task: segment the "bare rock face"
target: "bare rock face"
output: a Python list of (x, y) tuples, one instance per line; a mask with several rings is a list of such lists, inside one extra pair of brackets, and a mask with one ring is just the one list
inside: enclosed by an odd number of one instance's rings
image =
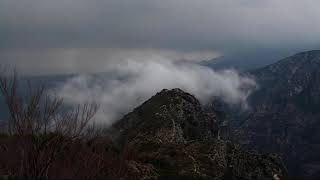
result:
[(179, 89), (174, 89), (172, 90), (163, 90), (138, 107), (132, 112), (128, 114), (114, 126), (127, 136), (126, 138), (133, 138), (138, 134), (142, 133), (155, 136), (162, 136), (163, 132), (170, 140), (170, 136), (173, 141), (183, 141), (193, 139), (211, 138), (216, 136), (218, 129), (215, 122), (216, 120), (204, 112), (198, 100), (190, 94), (186, 93)]
[(195, 179), (240, 180), (275, 180), (287, 178), (286, 170), (277, 156), (273, 155), (261, 155), (257, 153), (243, 151), (238, 145), (222, 140), (218, 139), (219, 128), (217, 124), (219, 116), (214, 116), (210, 115), (203, 110), (198, 100), (193, 96), (179, 89), (164, 90), (154, 96), (127, 115), (112, 127), (119, 133), (119, 141), (125, 142), (133, 150), (133, 154), (135, 161), (130, 163), (132, 167), (132, 176), (141, 179)]

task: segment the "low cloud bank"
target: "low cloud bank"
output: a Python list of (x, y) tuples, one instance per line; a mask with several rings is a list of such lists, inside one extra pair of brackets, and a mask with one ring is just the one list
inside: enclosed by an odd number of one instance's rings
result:
[(227, 103), (234, 105), (239, 104), (246, 108), (246, 100), (249, 94), (255, 89), (256, 85), (255, 81), (249, 77), (243, 76), (234, 70), (214, 71), (210, 68), (192, 63), (179, 63), (165, 59), (155, 59), (157, 60), (145, 61), (127, 60), (126, 62), (120, 63), (109, 67), (107, 72), (98, 75), (86, 74), (81, 75), (68, 79), (64, 84), (57, 88), (57, 95), (63, 97), (67, 104), (74, 105), (94, 101), (100, 104), (100, 109), (95, 118), (97, 122), (109, 125), (134, 108), (149, 98), (157, 92), (163, 89), (181, 88), (183, 90), (195, 95), (202, 103), (206, 103), (211, 97), (218, 97)]

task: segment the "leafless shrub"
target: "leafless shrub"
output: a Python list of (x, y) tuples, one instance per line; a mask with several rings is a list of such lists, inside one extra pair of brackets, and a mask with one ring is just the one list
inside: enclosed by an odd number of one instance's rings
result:
[(96, 103), (80, 105), (73, 110), (65, 111), (62, 99), (57, 97), (50, 97), (46, 92), (44, 86), (33, 89), (31, 83), (28, 83), (28, 92), (26, 96), (21, 95), (18, 91), (18, 81), (16, 73), (11, 75), (0, 74), (0, 92), (4, 98), (7, 107), (9, 112), (9, 119), (6, 121), (7, 133), (11, 135), (19, 137), (18, 148), (18, 154), (20, 161), (19, 166), (8, 168), (11, 176), (22, 177), (33, 179), (39, 179), (48, 178), (48, 172), (50, 167), (57, 159), (62, 152), (72, 144), (74, 140), (81, 138), (87, 135), (86, 130), (90, 122), (97, 111), (98, 107)]

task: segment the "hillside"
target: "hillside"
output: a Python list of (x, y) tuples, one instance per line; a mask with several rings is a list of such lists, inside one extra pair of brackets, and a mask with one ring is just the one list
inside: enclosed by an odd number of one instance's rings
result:
[(274, 64), (269, 65), (265, 67), (251, 71), (250, 74), (255, 77), (260, 88), (248, 98), (249, 99), (252, 110), (240, 119), (234, 121), (234, 130), (238, 133), (234, 136), (242, 143), (251, 148), (266, 152), (279, 153), (284, 159), (292, 176), (298, 176), (304, 179), (318, 179), (320, 176), (320, 157), (318, 152), (320, 151), (320, 51), (315, 50), (300, 53), (284, 59)]

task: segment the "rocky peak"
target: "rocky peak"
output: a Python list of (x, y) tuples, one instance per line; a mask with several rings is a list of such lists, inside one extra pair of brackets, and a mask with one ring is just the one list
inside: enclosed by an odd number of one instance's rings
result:
[(194, 139), (214, 137), (217, 132), (217, 127), (215, 123), (216, 120), (203, 111), (200, 103), (194, 96), (179, 89), (174, 89), (170, 90), (164, 89), (148, 100), (140, 106), (136, 108), (130, 113), (122, 118), (119, 122), (114, 125), (115, 128), (120, 130), (128, 138), (133, 138), (142, 132), (146, 134), (158, 135), (162, 134), (168, 136), (178, 141), (181, 141), (189, 139)]

